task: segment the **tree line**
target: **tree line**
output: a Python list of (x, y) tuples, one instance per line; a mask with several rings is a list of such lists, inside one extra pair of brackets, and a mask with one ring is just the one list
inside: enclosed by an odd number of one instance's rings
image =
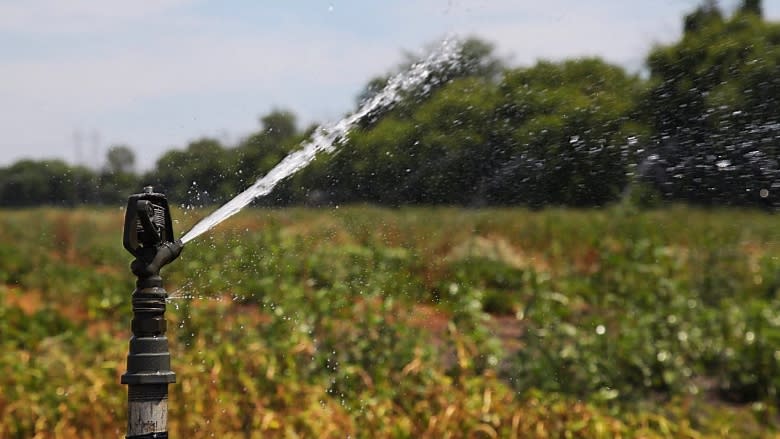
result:
[[(780, 199), (780, 24), (765, 20), (759, 0), (746, 0), (728, 17), (713, 0), (708, 0), (683, 18), (684, 33), (678, 42), (653, 48), (646, 58), (646, 75), (631, 74), (596, 57), (557, 62), (541, 61), (530, 67), (512, 67), (493, 53), (492, 45), (475, 37), (463, 43), (459, 63), (432, 74), (425, 85), (410, 91), (393, 107), (367, 116), (335, 153), (318, 157), (311, 165), (284, 182), (261, 203), (278, 205), (299, 204), (376, 203), (395, 206), (409, 204), (602, 206), (625, 198), (643, 206), (670, 200), (707, 205), (771, 205)], [(161, 155), (150, 172), (134, 173), (132, 148), (123, 145), (110, 148), (103, 169), (96, 171), (55, 160), (23, 160), (0, 170), (0, 206), (18, 206), (42, 204), (74, 205), (83, 203), (116, 204), (148, 183), (166, 192), (172, 201), (186, 205), (208, 205), (227, 201), (269, 170), (310, 135), (315, 127), (300, 128), (292, 112), (277, 109), (261, 118), (259, 130), (231, 146), (207, 137)], [(383, 87), (390, 74), (371, 79), (357, 99), (368, 99)]]

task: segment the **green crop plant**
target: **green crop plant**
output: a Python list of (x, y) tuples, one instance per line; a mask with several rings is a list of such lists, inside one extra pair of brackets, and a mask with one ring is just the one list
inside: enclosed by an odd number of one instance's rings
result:
[[(337, 209), (249, 209), (187, 246), (179, 261), (166, 268), (170, 346), (178, 383), (170, 387), (170, 430), (173, 435), (193, 437), (482, 437), (771, 437), (776, 434), (780, 383), (780, 248), (775, 216), (741, 210), (701, 210), (677, 206), (644, 212), (620, 206), (601, 210), (552, 209), (548, 210), (344, 207)], [(127, 256), (120, 248), (121, 211), (42, 209), (2, 212), (0, 226), (0, 438), (115, 437), (123, 432), (124, 392), (118, 381), (125, 359), (133, 281)], [(181, 231), (206, 212), (175, 211)]]

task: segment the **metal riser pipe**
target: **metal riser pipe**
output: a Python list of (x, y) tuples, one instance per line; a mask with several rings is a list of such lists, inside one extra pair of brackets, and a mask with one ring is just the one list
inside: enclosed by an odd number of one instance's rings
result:
[(168, 400), (168, 385), (130, 385), (128, 392), (128, 414), (127, 439), (153, 438), (167, 438)]

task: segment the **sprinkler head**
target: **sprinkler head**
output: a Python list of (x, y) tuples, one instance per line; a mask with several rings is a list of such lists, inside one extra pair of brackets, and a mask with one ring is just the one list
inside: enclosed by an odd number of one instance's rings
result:
[(124, 246), (136, 259), (131, 265), (132, 272), (139, 277), (149, 277), (158, 275), (161, 268), (174, 260), (180, 255), (183, 245), (181, 241), (174, 238), (170, 209), (165, 195), (161, 193), (154, 193), (152, 186), (146, 186), (142, 194), (134, 194), (129, 197), (125, 215), (123, 242)]

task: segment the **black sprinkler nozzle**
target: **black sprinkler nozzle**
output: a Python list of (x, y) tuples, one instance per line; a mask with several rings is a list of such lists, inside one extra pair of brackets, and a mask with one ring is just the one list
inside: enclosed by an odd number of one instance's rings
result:
[(173, 230), (170, 210), (166, 196), (161, 193), (154, 193), (152, 186), (147, 186), (143, 193), (131, 195), (128, 199), (125, 215), (123, 238), (124, 247), (133, 255), (137, 257), (148, 257), (149, 249), (169, 241), (173, 241)]
[(161, 268), (174, 260), (180, 255), (183, 248), (183, 244), (181, 240), (177, 240), (173, 242), (164, 242), (154, 248), (156, 251), (150, 261), (144, 258), (138, 258), (131, 263), (131, 271), (139, 278), (147, 278), (158, 275)]
[(138, 278), (146, 278), (158, 275), (161, 268), (176, 259), (180, 254), (183, 247), (181, 240), (174, 240), (174, 236), (170, 211), (167, 199), (163, 193), (156, 193), (148, 185), (143, 193), (131, 195), (128, 200), (125, 216), (123, 239), (124, 246), (136, 259), (131, 266), (132, 271)]

